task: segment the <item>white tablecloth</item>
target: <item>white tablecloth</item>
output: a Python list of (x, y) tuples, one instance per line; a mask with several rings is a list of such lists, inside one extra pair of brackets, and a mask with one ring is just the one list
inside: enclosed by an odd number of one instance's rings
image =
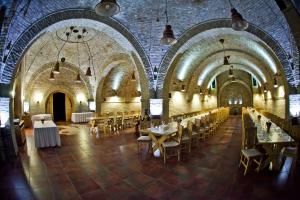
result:
[(71, 121), (75, 123), (88, 122), (91, 117), (93, 117), (93, 112), (83, 112), (81, 113), (72, 113), (71, 120)]
[(57, 127), (54, 123), (53, 121), (44, 121), (44, 123), (43, 125), (41, 121), (35, 121), (34, 124), (34, 136), (35, 144), (36, 148), (54, 146), (61, 146), (61, 142), (58, 128)]
[(40, 114), (36, 115), (33, 115), (31, 118), (33, 125), (35, 121), (40, 121), (42, 119), (51, 121), (52, 119), (51, 114)]

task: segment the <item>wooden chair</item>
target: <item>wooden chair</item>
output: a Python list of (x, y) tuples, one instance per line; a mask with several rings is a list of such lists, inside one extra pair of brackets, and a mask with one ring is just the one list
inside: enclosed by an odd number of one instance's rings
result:
[(149, 121), (142, 121), (140, 122), (139, 137), (137, 138), (138, 152), (140, 152), (140, 147), (142, 143), (144, 143), (148, 144), (148, 151), (149, 153), (151, 149), (152, 151), (152, 140), (150, 136), (149, 136), (147, 132), (143, 132), (146, 128), (150, 128), (151, 124), (151, 122)]
[(189, 120), (187, 126), (190, 139), (189, 148), (189, 152), (191, 152), (192, 143), (195, 142), (198, 148), (199, 144), (200, 136), (200, 133), (193, 131), (193, 123), (190, 121)]
[(256, 140), (256, 134), (257, 128), (255, 127), (248, 127), (250, 128), (245, 128), (244, 133), (245, 131), (245, 141), (243, 142), (244, 144), (244, 149), (241, 150), (241, 153), (239, 167), (242, 165), (245, 167), (244, 174), (245, 175), (246, 175), (249, 168), (252, 163), (253, 162), (257, 164), (257, 166), (256, 171), (259, 172), (262, 162), (263, 154), (260, 152), (255, 148)]
[(200, 139), (205, 140), (205, 130), (202, 126), (201, 128), (201, 120), (198, 118), (196, 118), (195, 121), (195, 123), (193, 127), (194, 131), (198, 133), (199, 135), (199, 141)]
[[(183, 133), (183, 127), (184, 126), (180, 125), (178, 127), (178, 132), (175, 138), (174, 137), (172, 141), (167, 141), (162, 143), (164, 158), (164, 163), (166, 163), (166, 160), (168, 156), (177, 156), (178, 161), (180, 161), (181, 148), (181, 144)], [(167, 155), (167, 151), (172, 151), (177, 153), (175, 154), (171, 154)]]

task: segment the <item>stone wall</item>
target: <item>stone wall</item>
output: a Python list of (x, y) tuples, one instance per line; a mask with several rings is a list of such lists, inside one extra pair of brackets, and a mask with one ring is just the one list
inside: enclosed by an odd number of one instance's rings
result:
[(171, 92), (171, 97), (169, 100), (169, 116), (198, 111), (208, 109), (216, 108), (217, 106), (217, 99), (215, 95), (207, 96), (208, 95), (203, 96), (199, 94), (194, 94), (191, 100), (192, 101), (187, 101), (186, 95), (185, 92), (178, 91), (175, 91)]

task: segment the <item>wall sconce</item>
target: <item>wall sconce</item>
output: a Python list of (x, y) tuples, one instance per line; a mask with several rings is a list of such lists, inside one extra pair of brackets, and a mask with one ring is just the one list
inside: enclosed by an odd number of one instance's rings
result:
[(77, 98), (77, 100), (81, 105), (85, 100), (85, 95), (81, 93), (79, 93), (76, 98)]
[(38, 104), (42, 101), (43, 95), (41, 93), (37, 93), (34, 95), (34, 99), (37, 104)]

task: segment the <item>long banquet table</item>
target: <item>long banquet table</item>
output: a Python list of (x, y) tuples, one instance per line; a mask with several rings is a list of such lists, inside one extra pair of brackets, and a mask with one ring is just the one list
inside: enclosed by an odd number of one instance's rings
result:
[(91, 117), (93, 117), (93, 112), (83, 112), (81, 113), (72, 113), (71, 120), (73, 123), (77, 123), (88, 122)]
[(38, 115), (33, 115), (31, 118), (33, 124), (35, 121), (38, 121), (42, 119), (47, 120), (52, 120), (51, 114), (36, 114)]
[(53, 121), (44, 121), (44, 123), (43, 123), (40, 121), (35, 121), (34, 124), (34, 139), (36, 148), (46, 147), (61, 146), (61, 142), (58, 128), (57, 127)]
[[(276, 170), (280, 170), (282, 163), (281, 152), (284, 147), (289, 146), (295, 142), (294, 139), (278, 126), (274, 123), (272, 121), (272, 124), (269, 133), (267, 131), (266, 122), (270, 121), (270, 120), (256, 111), (252, 109), (248, 108), (249, 113), (251, 118), (255, 124), (257, 128), (257, 137), (258, 143), (262, 145), (268, 155), (268, 157), (264, 162), (262, 168), (268, 167), (272, 162), (272, 167)], [(260, 122), (258, 119), (258, 115), (262, 115), (261, 116)]]

